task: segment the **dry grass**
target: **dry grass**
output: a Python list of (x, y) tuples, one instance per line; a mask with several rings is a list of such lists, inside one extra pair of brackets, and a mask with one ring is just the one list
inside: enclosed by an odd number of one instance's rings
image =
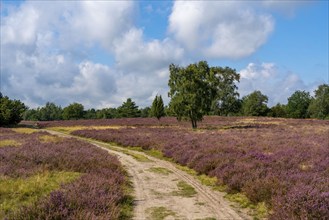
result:
[(30, 134), (35, 132), (39, 132), (39, 130), (30, 128), (13, 128), (12, 130), (18, 133), (26, 134)]
[(14, 146), (18, 146), (22, 144), (21, 143), (15, 140), (9, 139), (4, 139), (6, 140), (1, 140), (0, 145), (0, 147)]
[(64, 139), (58, 136), (47, 135), (43, 135), (39, 137), (39, 140), (43, 143), (57, 143), (63, 140)]

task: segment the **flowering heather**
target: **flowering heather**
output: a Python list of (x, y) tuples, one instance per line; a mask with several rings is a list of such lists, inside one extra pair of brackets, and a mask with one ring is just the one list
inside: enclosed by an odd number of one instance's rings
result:
[[(258, 118), (242, 118), (208, 117), (200, 125), (199, 130), (191, 130), (184, 124), (175, 123), (169, 119), (164, 119), (171, 121), (165, 126), (157, 126), (157, 122), (144, 120), (142, 124), (137, 120), (134, 125), (133, 118), (129, 123), (135, 127), (123, 127), (119, 129), (91, 130), (74, 131), (72, 134), (109, 142), (115, 142), (124, 146), (139, 146), (145, 149), (157, 149), (162, 151), (165, 156), (172, 158), (177, 162), (192, 168), (198, 172), (217, 177), (219, 184), (225, 184), (229, 193), (243, 192), (253, 203), (265, 202), (272, 211), (269, 217), (273, 219), (324, 219), (329, 216), (329, 121)], [(106, 125), (113, 123), (109, 119)]]
[[(0, 178), (8, 179), (21, 178), (27, 178), (39, 173), (58, 171), (81, 173), (81, 177), (74, 181), (63, 185), (58, 190), (51, 192), (49, 196), (42, 198), (34, 204), (28, 205), (7, 214), (7, 218), (12, 219), (116, 219), (120, 217), (121, 206), (128, 198), (123, 189), (127, 184), (124, 173), (120, 164), (116, 157), (110, 155), (105, 151), (98, 148), (88, 143), (68, 138), (56, 139), (56, 141), (45, 141), (44, 136), (52, 136), (46, 132), (39, 132), (28, 134), (16, 133), (10, 129), (0, 128), (0, 140), (17, 140), (22, 144), (14, 146), (5, 146), (0, 148)], [(54, 140), (50, 138), (46, 140)]]

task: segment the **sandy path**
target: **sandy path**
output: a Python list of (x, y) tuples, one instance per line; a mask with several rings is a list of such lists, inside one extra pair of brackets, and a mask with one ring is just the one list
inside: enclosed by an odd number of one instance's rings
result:
[[(121, 152), (123, 148), (111, 145), (111, 149), (106, 148), (107, 144), (97, 141), (85, 140), (107, 151), (112, 154), (117, 155), (120, 161), (128, 172), (133, 183), (135, 193), (134, 198), (135, 198), (134, 219), (138, 220), (151, 219), (214, 219), (251, 219), (251, 217), (240, 211), (232, 207), (232, 204), (223, 198), (224, 193), (212, 190), (211, 188), (203, 185), (194, 177), (178, 169), (170, 162), (151, 157), (143, 153), (125, 149), (125, 153)], [(77, 138), (76, 136), (68, 135), (48, 130), (46, 130), (50, 133), (63, 136), (73, 137)], [(182, 187), (182, 184), (190, 189), (194, 187), (194, 191), (185, 192)]]

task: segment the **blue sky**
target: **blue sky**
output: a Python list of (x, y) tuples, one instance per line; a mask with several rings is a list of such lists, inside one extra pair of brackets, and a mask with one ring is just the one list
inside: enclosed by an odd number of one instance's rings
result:
[(270, 106), (279, 102), (286, 103), (289, 96), (296, 90), (305, 90), (312, 93), (320, 84), (329, 83), (328, 62), (328, 1), (55, 1), (7, 1), (1, 0), (1, 92), (9, 97), (21, 100), (31, 107), (42, 106), (48, 101), (64, 106), (74, 102), (82, 103), (87, 108), (116, 107), (130, 97), (140, 106), (149, 106), (156, 94), (161, 94), (167, 104), (168, 80), (169, 75), (168, 68), (170, 63), (184, 65), (206, 59), (212, 66), (228, 66), (236, 69), (241, 75), (239, 86), (240, 97), (257, 90), (268, 96)]

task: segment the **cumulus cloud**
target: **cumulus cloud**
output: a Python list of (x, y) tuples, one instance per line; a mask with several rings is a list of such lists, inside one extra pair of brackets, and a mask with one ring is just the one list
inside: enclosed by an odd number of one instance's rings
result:
[(314, 91), (316, 84), (307, 84), (296, 74), (289, 71), (285, 72), (279, 68), (276, 64), (272, 63), (249, 63), (245, 68), (239, 71), (241, 77), (240, 82), (238, 85), (239, 91), (241, 97), (247, 95), (256, 90), (260, 90), (261, 92), (269, 97), (269, 106), (272, 106), (278, 103), (287, 103), (287, 98), (291, 96), (296, 90), (303, 90), (307, 91), (311, 93)]
[(195, 1), (191, 2), (181, 1), (175, 1), (172, 12), (169, 18), (169, 32), (174, 36), (176, 40), (195, 53), (201, 53), (203, 56), (213, 58), (239, 58), (247, 56), (255, 52), (259, 47), (263, 45), (274, 28), (274, 20), (271, 15), (257, 13), (251, 8), (242, 2), (231, 1), (227, 2), (207, 1)]
[(140, 29), (132, 28), (120, 39), (115, 42), (115, 50), (116, 60), (118, 67), (125, 70), (130, 72), (135, 71), (142, 72), (140, 71), (150, 72), (164, 67), (168, 67), (168, 63), (183, 59), (184, 52), (185, 51), (181, 48), (171, 40), (167, 38), (162, 41), (155, 39), (148, 41), (143, 40), (143, 31)]

